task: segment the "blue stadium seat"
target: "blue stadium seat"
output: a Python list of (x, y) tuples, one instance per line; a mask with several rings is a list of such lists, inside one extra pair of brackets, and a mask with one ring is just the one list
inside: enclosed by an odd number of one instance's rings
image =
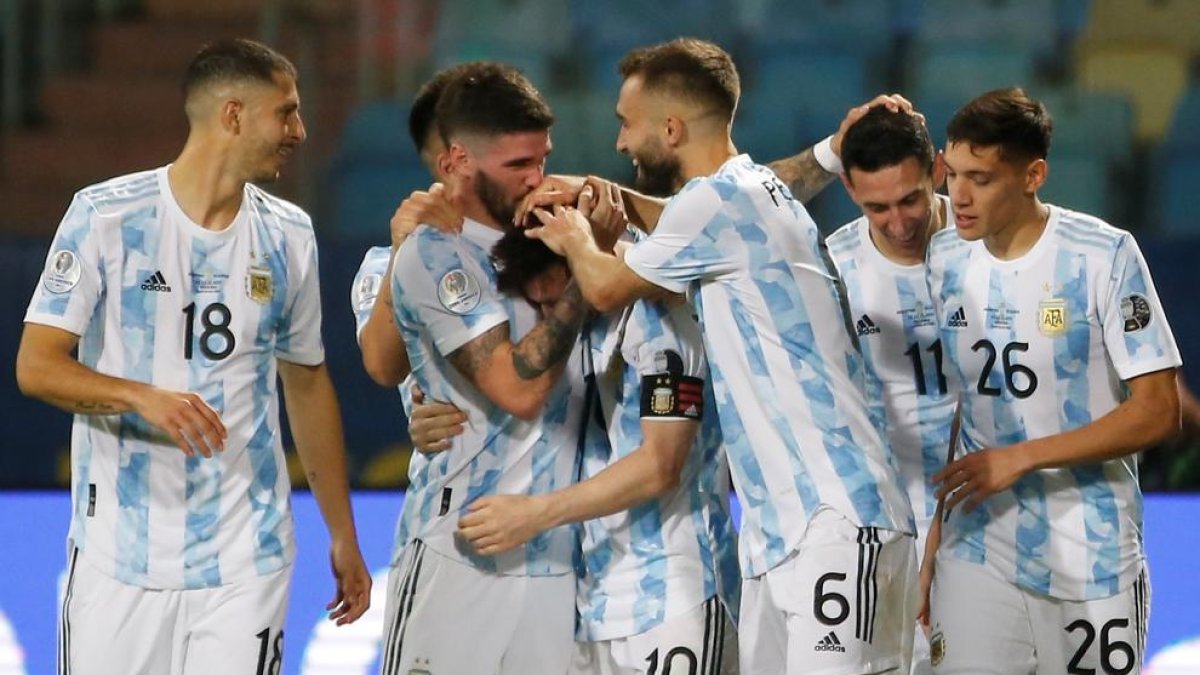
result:
[(999, 43), (1038, 53), (1048, 53), (1055, 45), (1057, 33), (1055, 0), (924, 0), (920, 6), (914, 38), (918, 45), (931, 45), (941, 43)]
[(869, 59), (879, 58), (887, 54), (895, 44), (896, 35), (898, 31), (896, 1), (862, 0), (761, 0), (757, 2), (743, 2), (738, 5), (742, 29), (755, 49), (798, 48), (820, 48), (852, 46), (859, 54)]
[(1043, 93), (1033, 93), (1048, 109), (1054, 121), (1052, 145), (1052, 158), (1060, 153), (1069, 154), (1089, 153), (1109, 162), (1125, 162), (1130, 159), (1133, 148), (1134, 124), (1134, 113), (1131, 101), (1121, 94), (1080, 90), (1074, 88)]
[(1200, 157), (1187, 153), (1172, 155), (1167, 159), (1162, 171), (1161, 186), (1162, 200), (1161, 204), (1160, 231), (1171, 236), (1200, 238), (1200, 188)]
[(964, 103), (987, 90), (1010, 86), (1029, 87), (1034, 78), (1033, 53), (1016, 45), (977, 43), (927, 44), (919, 50), (910, 76), (912, 94), (915, 101), (938, 99), (959, 100)]
[(1109, 167), (1102, 157), (1094, 155), (1055, 154), (1049, 158), (1049, 171), (1046, 183), (1038, 194), (1044, 201), (1101, 218), (1118, 226), (1129, 228), (1128, 224), (1114, 222), (1118, 215), (1109, 176)]
[(1171, 122), (1163, 142), (1164, 147), (1173, 152), (1185, 150), (1193, 152), (1200, 152), (1200, 84), (1192, 83), (1178, 103), (1174, 111)]

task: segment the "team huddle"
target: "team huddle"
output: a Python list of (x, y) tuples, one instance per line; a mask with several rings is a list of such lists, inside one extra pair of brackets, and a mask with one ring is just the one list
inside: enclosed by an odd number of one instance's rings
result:
[[(398, 387), (416, 449), (395, 537), (379, 663), (383, 675), (429, 674), (1139, 673), (1150, 604), (1135, 454), (1179, 429), (1178, 351), (1141, 253), (1131, 235), (1089, 215), (1041, 202), (1052, 128), (1048, 111), (1018, 88), (986, 92), (957, 110), (938, 153), (920, 116), (902, 96), (883, 96), (850, 111), (835, 134), (797, 155), (762, 166), (736, 150), (731, 137), (741, 87), (733, 60), (713, 43), (685, 38), (632, 51), (621, 60), (616, 147), (634, 162), (636, 185), (545, 173), (555, 115), (536, 88), (514, 67), (487, 61), (442, 70), (416, 94), (407, 124), (435, 185), (404, 200), (391, 221), (391, 245), (368, 250), (350, 293), (365, 368), (377, 383)], [(324, 366), (315, 247), (309, 216), (250, 183), (272, 180), (304, 134), (292, 64), (260, 44), (238, 39), (207, 46), (190, 65), (184, 87), (191, 134), (175, 163), (82, 189), (65, 215), (28, 312), (16, 371), (23, 391), (74, 413), (69, 578), (61, 604), (60, 673), (278, 672), (294, 544), (274, 382), (279, 374), (297, 448), (329, 529), (336, 590), (330, 617), (346, 624), (366, 611), (370, 586), (350, 512), (337, 401)], [(803, 204), (837, 177), (864, 214), (823, 239)], [(736, 534), (729, 498), (731, 484), (742, 510)]]

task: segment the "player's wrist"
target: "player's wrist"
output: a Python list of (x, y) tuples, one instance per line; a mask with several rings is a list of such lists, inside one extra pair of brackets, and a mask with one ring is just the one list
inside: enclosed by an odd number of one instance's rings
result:
[(836, 175), (843, 173), (844, 167), (840, 158), (833, 148), (833, 142), (834, 136), (830, 135), (813, 146), (813, 152), (814, 158), (824, 171), (831, 174)]

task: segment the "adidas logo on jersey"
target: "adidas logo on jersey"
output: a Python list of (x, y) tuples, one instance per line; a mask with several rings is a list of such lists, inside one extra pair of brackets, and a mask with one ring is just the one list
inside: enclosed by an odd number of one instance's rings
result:
[(862, 336), (881, 333), (881, 329), (875, 324), (867, 314), (863, 314), (861, 318), (857, 322), (857, 335)]
[(947, 322), (947, 326), (951, 328), (964, 328), (968, 327), (968, 322), (966, 318), (964, 309), (960, 306), (955, 312), (951, 314)]
[(833, 652), (844, 653), (846, 650), (834, 632), (831, 631), (814, 646), (814, 651), (819, 652)]
[(146, 291), (167, 292), (171, 292), (171, 288), (167, 283), (161, 271), (157, 271), (141, 284), (141, 289)]

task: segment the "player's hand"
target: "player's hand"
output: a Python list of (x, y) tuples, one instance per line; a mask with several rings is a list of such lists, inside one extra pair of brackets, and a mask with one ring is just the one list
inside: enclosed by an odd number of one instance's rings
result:
[(577, 205), (580, 194), (587, 180), (579, 176), (557, 175), (551, 175), (545, 177), (538, 187), (525, 196), (518, 205), (514, 215), (514, 226), (521, 227), (537, 223), (531, 219), (534, 209), (551, 209), (557, 205)]
[(212, 457), (214, 453), (222, 450), (228, 434), (217, 412), (203, 399), (195, 393), (166, 390), (151, 386), (145, 386), (138, 393), (133, 402), (135, 411), (152, 425), (166, 433), (186, 456), (193, 457), (198, 453), (205, 457)]
[(458, 526), (459, 533), (468, 540), (478, 553), (485, 555), (495, 555), (522, 546), (547, 527), (547, 513), (542, 498), (523, 495), (490, 495), (476, 500), (467, 506), (468, 514), (460, 519)]
[(577, 208), (591, 224), (597, 247), (603, 252), (612, 252), (615, 244), (626, 231), (628, 227), (628, 219), (618, 184), (593, 176), (589, 176), (585, 188), (581, 191)]
[(536, 209), (533, 214), (541, 226), (528, 228), (525, 232), (526, 236), (543, 241), (551, 250), (560, 255), (566, 256), (569, 249), (578, 246), (595, 246), (591, 225), (581, 212), (574, 208), (555, 205), (553, 213), (544, 209)]
[(453, 404), (434, 401), (428, 403), (422, 391), (415, 383), (412, 387), (413, 410), (409, 420), (409, 433), (415, 449), (423, 454), (432, 454), (449, 449), (452, 438), (464, 433), (467, 415)]
[(443, 183), (435, 183), (426, 191), (415, 191), (398, 206), (390, 222), (390, 228), (392, 247), (396, 248), (422, 224), (430, 225), (443, 232), (458, 233), (462, 230), (464, 219), (462, 212), (450, 190)]
[(840, 158), (842, 142), (846, 132), (851, 126), (865, 115), (871, 108), (881, 105), (894, 112), (900, 111), (917, 116), (923, 123), (925, 119), (923, 115), (916, 111), (912, 103), (899, 94), (881, 94), (865, 104), (851, 108), (833, 136), (831, 143), (831, 150)]
[(328, 618), (339, 626), (354, 622), (369, 609), (372, 581), (356, 541), (341, 542), (335, 540), (331, 545), (331, 566), (336, 585), (335, 597), (325, 607), (330, 613)]
[(978, 452), (970, 453), (947, 465), (932, 477), (931, 481), (937, 486), (936, 497), (946, 499), (944, 508), (948, 512), (960, 503), (964, 503), (966, 512), (970, 512), (990, 496), (1010, 487), (1022, 476), (1029, 471), (1032, 465), (1026, 458), (1026, 445), (1019, 444), (1002, 448), (988, 448)]

